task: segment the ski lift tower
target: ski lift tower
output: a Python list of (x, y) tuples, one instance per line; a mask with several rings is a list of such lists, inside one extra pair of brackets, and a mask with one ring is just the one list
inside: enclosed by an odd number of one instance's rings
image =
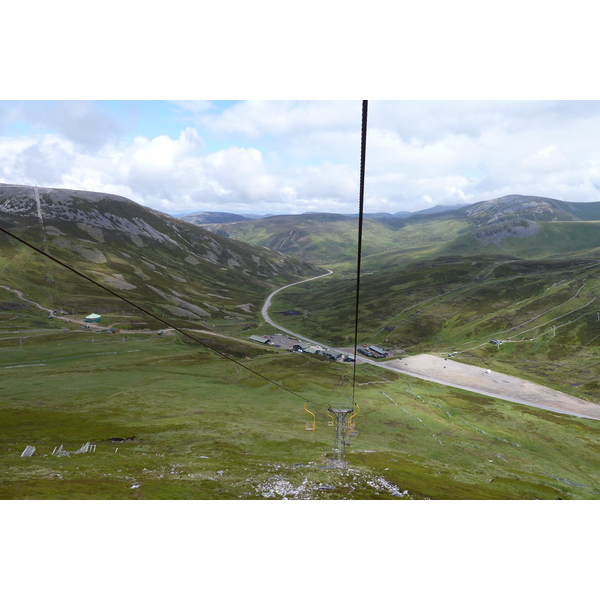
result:
[(353, 406), (351, 401), (347, 402), (333, 402), (328, 406), (329, 413), (335, 417), (336, 435), (333, 452), (333, 466), (345, 469), (347, 466), (346, 451), (346, 447), (348, 443), (348, 418), (353, 412)]

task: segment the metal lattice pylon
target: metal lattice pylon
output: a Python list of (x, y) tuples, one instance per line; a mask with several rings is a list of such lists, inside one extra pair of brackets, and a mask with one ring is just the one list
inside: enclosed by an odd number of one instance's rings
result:
[(333, 452), (333, 465), (340, 468), (347, 468), (346, 449), (348, 442), (348, 417), (353, 411), (352, 402), (340, 403), (331, 404), (328, 409), (335, 419), (336, 434)]

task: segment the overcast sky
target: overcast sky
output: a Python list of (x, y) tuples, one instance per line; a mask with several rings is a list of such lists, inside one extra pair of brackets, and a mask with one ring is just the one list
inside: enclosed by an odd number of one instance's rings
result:
[[(359, 188), (361, 101), (84, 101), (0, 101), (0, 182), (114, 192), (167, 213), (218, 211), (252, 213), (357, 212)], [(369, 101), (365, 195), (365, 212), (415, 211), (439, 204), (471, 203), (510, 194), (529, 194), (582, 202), (600, 200), (600, 101)]]

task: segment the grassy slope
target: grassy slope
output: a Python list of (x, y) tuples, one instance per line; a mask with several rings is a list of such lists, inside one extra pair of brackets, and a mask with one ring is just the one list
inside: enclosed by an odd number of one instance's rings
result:
[[(0, 342), (0, 488), (6, 498), (257, 498), (285, 480), (296, 488), (298, 497), (351, 498), (392, 498), (381, 478), (418, 498), (594, 498), (598, 495), (597, 423), (516, 406), (362, 366), (358, 366), (359, 435), (349, 448), (350, 470), (344, 474), (324, 469), (334, 441), (322, 406), (316, 411), (318, 427), (314, 434), (304, 431), (302, 400), (194, 347), (171, 338), (96, 335), (92, 344), (88, 332), (43, 332), (45, 315), (0, 289), (0, 301), (12, 306), (4, 312)], [(515, 340), (493, 352), (487, 341), (491, 332), (505, 331), (564, 302), (571, 311), (592, 299), (598, 274), (585, 264), (506, 263), (506, 257), (444, 259), (395, 271), (393, 250), (369, 258), (373, 272), (386, 264), (388, 272), (366, 276), (360, 291), (364, 301), (361, 325), (371, 341), (411, 346), (410, 351), (457, 348), (465, 360), (498, 364), (556, 387), (597, 379), (597, 342), (593, 311), (590, 307), (563, 319), (554, 337), (549, 319), (566, 313), (558, 308), (532, 325), (545, 324), (543, 334), (531, 342)], [(305, 397), (319, 403), (351, 394), (349, 365), (337, 365), (311, 357), (264, 354), (261, 350), (223, 344), (221, 348)], [(353, 281), (323, 280), (289, 290), (286, 303), (279, 300), (275, 308), (304, 306), (309, 318), (291, 319), (287, 324), (322, 339), (324, 330), (346, 343), (353, 330)], [(440, 218), (427, 235), (409, 223), (374, 235), (381, 247), (404, 239), (404, 263), (416, 243), (424, 253), (437, 247), (427, 240), (438, 233), (441, 244), (450, 221)], [(47, 274), (25, 252), (18, 261), (0, 264), (4, 277), (29, 279), (31, 293), (48, 290)], [(97, 453), (60, 458), (43, 456), (62, 443), (72, 451), (88, 440), (98, 444)], [(60, 277), (56, 297), (77, 298), (77, 286)], [(18, 457), (28, 443), (39, 448), (33, 458)], [(116, 446), (109, 437), (134, 437), (134, 441)], [(316, 490), (318, 484), (334, 485), (335, 490)], [(402, 312), (420, 303), (414, 314)], [(27, 362), (46, 366), (17, 367)], [(18, 350), (18, 339), (24, 339), (24, 350)], [(122, 307), (110, 306), (116, 317)]]
[[(597, 317), (600, 273), (600, 263), (589, 260), (557, 260), (521, 261), (499, 257), (475, 258), (447, 257), (435, 261), (364, 277), (361, 282), (360, 341), (395, 347), (414, 354), (424, 352), (459, 352), (459, 360), (483, 362), (504, 371), (596, 401), (597, 391), (596, 379), (600, 376), (600, 322)], [(347, 346), (353, 339), (354, 307), (354, 281), (329, 281), (325, 279), (285, 290), (277, 298), (273, 311), (295, 308), (304, 312), (299, 316), (276, 315), (282, 325), (317, 339), (326, 330), (332, 344)], [(498, 352), (489, 342), (492, 337), (506, 341)]]
[[(39, 337), (22, 350), (6, 350), (0, 353), (0, 493), (2, 498), (189, 499), (281, 498), (287, 485), (287, 497), (336, 498), (395, 498), (391, 492), (407, 490), (409, 498), (595, 498), (600, 491), (598, 438), (599, 423), (536, 411), (361, 366), (358, 371), (357, 401), (362, 409), (356, 420), (358, 433), (347, 450), (351, 468), (345, 473), (327, 468), (334, 435), (324, 408), (310, 404), (317, 417), (317, 431), (306, 432), (303, 400), (197, 347), (169, 338), (129, 336), (126, 342), (107, 335), (91, 344), (86, 334), (63, 333)], [(350, 367), (294, 355), (267, 353), (262, 349), (239, 345), (228, 348), (232, 355), (307, 399), (319, 403), (350, 394)], [(97, 444), (96, 452), (66, 457), (49, 456), (59, 444), (72, 452), (88, 441)], [(19, 457), (27, 444), (37, 447), (33, 458)], [(113, 437), (136, 439), (122, 443), (110, 442)], [(15, 368), (15, 364), (46, 364)]]
[[(274, 249), (320, 265), (335, 265), (339, 268), (341, 263), (355, 264), (357, 248), (357, 219), (338, 215), (290, 215), (292, 216), (273, 217), (241, 223), (233, 223), (216, 226), (212, 229), (249, 243)], [(471, 226), (453, 216), (435, 216), (419, 217), (408, 219), (365, 219), (363, 226), (363, 254), (367, 256), (393, 250), (413, 249), (418, 246), (428, 249), (436, 247), (441, 243), (447, 242)]]
[[(222, 323), (226, 324), (255, 325), (264, 299), (274, 286), (292, 281), (299, 276), (282, 267), (279, 275), (255, 277), (246, 275), (233, 268), (228, 269), (205, 261), (185, 262), (185, 257), (157, 244), (144, 246), (142, 253), (131, 247), (107, 241), (101, 246), (105, 262), (89, 262), (73, 249), (55, 246), (50, 239), (46, 244), (46, 250), (69, 265), (142, 307), (181, 326)], [(0, 284), (23, 292), (26, 298), (52, 309), (74, 312), (80, 316), (95, 312), (104, 313), (125, 311), (129, 314), (141, 314), (127, 304), (32, 250), (5, 237), (0, 242)], [(16, 295), (0, 289), (0, 297), (9, 302), (19, 302)]]
[(598, 248), (600, 237), (600, 222), (590, 222), (577, 221), (573, 222), (540, 222), (536, 224), (537, 232), (533, 235), (525, 237), (508, 236), (498, 241), (488, 240), (477, 240), (471, 231), (437, 248), (437, 254), (456, 254), (468, 256), (475, 256), (481, 253), (499, 253), (526, 258), (541, 258), (594, 250)]

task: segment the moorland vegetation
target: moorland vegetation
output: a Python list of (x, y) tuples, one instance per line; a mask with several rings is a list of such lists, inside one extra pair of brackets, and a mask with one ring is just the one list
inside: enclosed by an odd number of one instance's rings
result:
[[(3, 233), (0, 237), (0, 491), (2, 498), (191, 499), (336, 498), (377, 499), (515, 499), (596, 498), (600, 492), (597, 432), (600, 422), (522, 406), (359, 363), (353, 383), (351, 365), (256, 345), (248, 336), (273, 329), (262, 321), (260, 310), (265, 297), (278, 287), (333, 270), (333, 275), (286, 289), (276, 296), (271, 313), (283, 327), (345, 347), (352, 342), (355, 289), (353, 254), (357, 219), (327, 215), (275, 217), (218, 225), (228, 237), (144, 208), (121, 197), (3, 185), (0, 189), (0, 225), (185, 331), (185, 336)], [(539, 198), (512, 197), (438, 213), (367, 221), (365, 234), (359, 327), (360, 343), (375, 343), (393, 349), (395, 354), (456, 353), (454, 360), (486, 365), (596, 402), (600, 336), (598, 295), (600, 259), (595, 202), (585, 206)], [(360, 408), (356, 436), (350, 439), (347, 470), (332, 468), (333, 434), (326, 405), (355, 395)], [(316, 415), (316, 431), (306, 431), (306, 401)], [(102, 314), (102, 323), (85, 325), (84, 318), (91, 311)], [(20, 457), (27, 445), (36, 447), (33, 456)], [(77, 452), (88, 441), (95, 450)]]

